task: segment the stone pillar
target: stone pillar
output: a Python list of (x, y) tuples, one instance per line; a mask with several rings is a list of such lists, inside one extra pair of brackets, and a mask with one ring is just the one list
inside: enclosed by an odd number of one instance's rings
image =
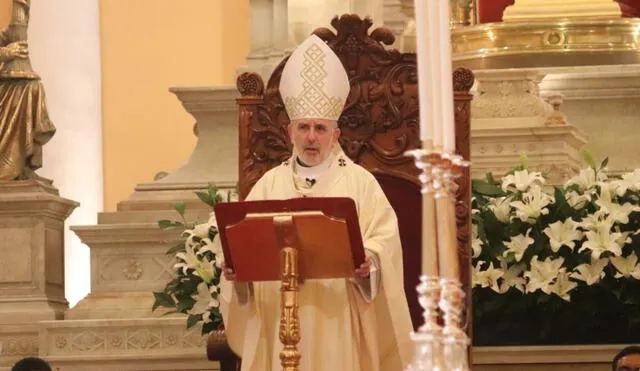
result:
[(284, 56), (290, 54), (294, 48), (293, 44), (290, 40), (289, 31), (288, 8), (288, 0), (274, 0), (273, 5), (273, 27), (274, 53), (273, 57), (279, 58), (278, 64)]
[(267, 82), (273, 70), (281, 61), (293, 48), (289, 38), (288, 4), (288, 0), (250, 0), (251, 28), (251, 43), (250, 52), (247, 57), (246, 64), (238, 68), (236, 72), (238, 75), (244, 72), (256, 72), (260, 74), (265, 82)]
[(608, 171), (614, 174), (629, 171), (640, 167), (640, 148), (637, 144), (640, 140), (640, 133), (637, 128), (640, 111), (640, 65), (565, 67), (546, 70), (546, 76), (540, 84), (541, 95), (550, 97), (559, 95), (563, 97), (562, 112), (569, 122), (584, 131), (591, 139), (587, 147), (593, 154), (596, 161), (609, 157)]
[(621, 18), (622, 14), (619, 5), (613, 0), (516, 0), (514, 4), (506, 8), (503, 15), (503, 22), (518, 22), (539, 21), (562, 18), (575, 20), (582, 18), (592, 19), (597, 18), (602, 19)]
[(383, 0), (383, 25), (391, 30), (396, 37), (396, 41), (393, 46), (404, 52), (415, 52), (415, 29), (413, 32), (413, 40), (408, 39), (405, 41), (403, 36), (408, 26), (409, 27), (415, 27), (415, 25), (411, 26), (415, 21), (413, 0)]
[(544, 172), (553, 184), (561, 184), (582, 167), (581, 147), (587, 142), (586, 137), (581, 130), (561, 119), (558, 97), (554, 97), (555, 109), (539, 95), (539, 85), (544, 75), (537, 70), (479, 70), (474, 72), (477, 84), (471, 108), (472, 116), (472, 177), (481, 178), (490, 170), (497, 178), (519, 164), (520, 153), (526, 153), (532, 168)]
[(65, 220), (79, 204), (60, 197), (57, 190), (48, 184), (34, 181), (11, 181), (0, 183), (0, 325), (0, 368), (4, 366), (9, 367), (19, 359), (29, 356), (37, 356), (39, 352), (39, 321), (62, 319), (68, 306), (65, 296), (64, 242)]

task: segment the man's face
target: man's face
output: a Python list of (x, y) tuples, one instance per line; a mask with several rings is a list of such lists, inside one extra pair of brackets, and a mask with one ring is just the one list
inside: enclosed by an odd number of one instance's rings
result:
[(292, 121), (288, 127), (288, 133), (296, 151), (298, 157), (303, 164), (309, 166), (314, 166), (319, 164), (329, 156), (333, 144), (337, 142), (340, 132), (336, 122), (331, 120), (315, 119), (302, 119)]
[(640, 371), (640, 354), (633, 353), (625, 356), (621, 358), (617, 361), (617, 366), (616, 371)]

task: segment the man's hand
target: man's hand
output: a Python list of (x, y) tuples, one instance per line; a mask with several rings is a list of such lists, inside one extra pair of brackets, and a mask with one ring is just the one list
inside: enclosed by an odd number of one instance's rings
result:
[(355, 270), (355, 275), (358, 277), (367, 278), (370, 274), (370, 269), (372, 262), (370, 257), (367, 257), (364, 262), (360, 266), (360, 267)]
[(237, 277), (235, 273), (232, 269), (227, 267), (225, 263), (222, 263), (222, 267), (221, 267), (224, 278), (228, 281), (235, 281)]

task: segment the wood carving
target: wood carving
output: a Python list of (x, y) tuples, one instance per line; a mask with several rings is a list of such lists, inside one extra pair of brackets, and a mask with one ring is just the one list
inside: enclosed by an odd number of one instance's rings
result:
[[(378, 28), (368, 32), (374, 22), (352, 14), (333, 17), (331, 24), (336, 32), (326, 28), (315, 29), (314, 33), (326, 42), (336, 53), (342, 62), (350, 79), (351, 91), (339, 122), (342, 133), (340, 142), (346, 154), (353, 160), (369, 170), (376, 176), (398, 216), (405, 266), (405, 288), (415, 328), (422, 324), (422, 311), (417, 301), (416, 287), (420, 273), (421, 249), (420, 237), (421, 209), (414, 205), (420, 205), (420, 183), (417, 177), (419, 173), (412, 158), (405, 156), (406, 151), (420, 147), (416, 54), (384, 48), (395, 41), (391, 31), (385, 28)], [(242, 96), (237, 100), (239, 107), (239, 177), (240, 198), (244, 198), (255, 183), (264, 173), (290, 156), (291, 148), (286, 129), (289, 120), (278, 90), (281, 74), (286, 58), (275, 69), (265, 89), (261, 77), (254, 73), (245, 73), (239, 76), (237, 86)], [(470, 161), (470, 89), (474, 81), (473, 73), (467, 69), (456, 69), (453, 74), (457, 153)], [(468, 170), (459, 181), (456, 210), (461, 278), (466, 291), (470, 296), (470, 181)]]
[[(467, 294), (466, 299), (466, 330), (471, 339), (472, 328), (471, 323), (472, 315), (471, 278), (470, 274), (471, 258), (471, 206), (470, 202), (471, 196), (470, 168), (465, 168), (461, 178), (457, 180), (458, 187), (456, 201), (456, 210), (458, 253), (459, 259), (461, 280), (464, 290)], [(473, 73), (469, 69), (459, 68), (453, 71), (454, 101), (454, 118), (456, 125), (456, 150), (465, 160), (471, 161), (470, 106), (472, 96), (469, 92), (474, 83)]]

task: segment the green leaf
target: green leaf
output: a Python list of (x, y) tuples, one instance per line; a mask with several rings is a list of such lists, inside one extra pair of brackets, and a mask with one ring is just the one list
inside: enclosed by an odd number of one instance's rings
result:
[(184, 243), (180, 243), (175, 245), (174, 246), (167, 250), (166, 255), (172, 256), (179, 252), (183, 252), (186, 251)]
[(180, 215), (180, 216), (184, 217), (185, 210), (186, 206), (185, 202), (181, 201), (174, 203), (174, 208)]
[(162, 316), (167, 316), (172, 314), (176, 314), (179, 313), (175, 310), (170, 310), (172, 311), (168, 311), (162, 314)]
[(176, 309), (178, 312), (185, 313), (189, 310), (192, 309), (196, 302), (196, 300), (191, 297), (183, 297), (176, 305)]
[(609, 159), (607, 156), (602, 162), (600, 166), (600, 170), (604, 169), (607, 165), (609, 161)]
[(191, 314), (188, 316), (187, 323), (187, 328), (190, 328), (197, 324), (198, 322), (202, 321), (202, 314), (199, 314), (195, 315)]
[(594, 168), (592, 169), (597, 170), (596, 166), (595, 161), (592, 154), (587, 150), (584, 150), (583, 152), (583, 156), (585, 161), (589, 167)]
[(526, 154), (527, 153), (522, 152), (521, 154), (520, 152), (520, 165), (523, 170), (528, 168), (528, 158)]
[(168, 294), (164, 292), (155, 292), (153, 293), (155, 300), (155, 301), (152, 307), (152, 311), (154, 311), (159, 307), (175, 308), (175, 302), (173, 298)]
[(219, 329), (220, 327), (220, 323), (217, 323), (220, 321), (213, 321), (203, 324), (202, 331), (202, 335), (205, 335), (209, 333)]
[(158, 226), (162, 229), (167, 229), (172, 227), (173, 225), (173, 221), (164, 219), (158, 221)]
[(218, 190), (216, 185), (211, 183), (208, 186), (208, 194), (212, 197), (210, 198), (215, 199), (215, 196), (218, 195)]
[(488, 183), (482, 180), (474, 179), (472, 182), (472, 187), (473, 191), (481, 194), (486, 196), (497, 197), (506, 195), (502, 189), (496, 185)]
[(210, 194), (205, 192), (195, 192), (199, 199), (205, 203), (210, 206), (214, 206), (215, 202), (211, 195)]
[(491, 172), (487, 172), (486, 175), (487, 182), (492, 185), (497, 185), (499, 184), (495, 179), (492, 173)]

